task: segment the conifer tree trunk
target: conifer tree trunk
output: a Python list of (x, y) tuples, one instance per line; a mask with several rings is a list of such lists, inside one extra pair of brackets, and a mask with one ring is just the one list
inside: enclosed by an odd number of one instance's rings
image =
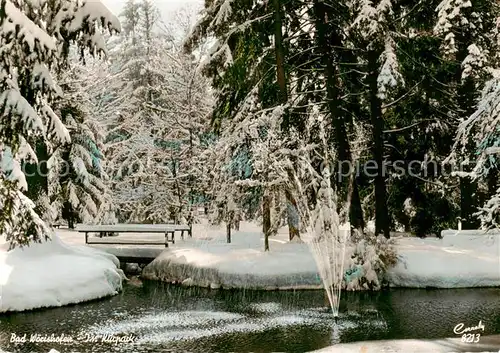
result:
[[(480, 224), (479, 220), (473, 216), (477, 209), (477, 199), (475, 196), (477, 189), (477, 182), (468, 177), (460, 177), (460, 197), (461, 219), (463, 229), (476, 229)], [(462, 83), (458, 90), (458, 105), (462, 112), (462, 117), (464, 118), (468, 117), (474, 113), (476, 104), (475, 97), (475, 83), (470, 77), (463, 81), (462, 82), (461, 74), (462, 70), (458, 68), (455, 80)], [(463, 62), (469, 52), (465, 50), (466, 46), (465, 44), (457, 55), (457, 62)], [(470, 141), (470, 145), (466, 149), (467, 157), (474, 156), (474, 151), (470, 146), (474, 145), (474, 141)], [(465, 172), (471, 172), (471, 166), (467, 165), (463, 166)]]
[(277, 224), (277, 228), (281, 227), (281, 219), (277, 219), (279, 218), (281, 213), (280, 210), (280, 190), (277, 188), (273, 193), (273, 202), (272, 207), (274, 211), (273, 210), (272, 224), (276, 223)]
[(231, 223), (228, 221), (226, 224), (226, 229), (227, 243), (230, 244), (231, 242)]
[(356, 229), (363, 230), (365, 226), (363, 217), (363, 213), (359, 191), (358, 183), (355, 175), (352, 181), (352, 191), (350, 209), (349, 215), (352, 226)]
[[(277, 80), (279, 88), (279, 103), (284, 104), (288, 101), (288, 97), (285, 67), (285, 56), (283, 44), (282, 25), (282, 13), (281, 0), (273, 0), (273, 3), (275, 15), (275, 31), (274, 35), (275, 41), (275, 48), (277, 71)], [(287, 218), (289, 230), (289, 239), (291, 240), (295, 237), (300, 237), (299, 227), (294, 220), (294, 210), (297, 214), (297, 204), (291, 192), (287, 188), (285, 191), (287, 202), (287, 210), (288, 216)], [(285, 120), (285, 125), (289, 126), (289, 122), (287, 118)]]
[(271, 198), (268, 191), (266, 190), (264, 191), (263, 202), (263, 227), (265, 247), (265, 251), (269, 251), (269, 239), (271, 228)]
[(288, 98), (287, 90), (286, 77), (284, 65), (285, 59), (285, 55), (283, 45), (282, 25), (281, 0), (273, 0), (273, 3), (275, 15), (275, 31), (274, 35), (275, 43), (275, 50), (277, 69), (277, 80), (279, 88), (279, 103), (283, 104), (287, 102)]
[(378, 86), (377, 82), (378, 74), (378, 52), (372, 49), (368, 55), (368, 82), (370, 93), (370, 98), (371, 120), (373, 131), (373, 154), (377, 167), (375, 179), (375, 235), (382, 233), (386, 238), (390, 238), (390, 233), (388, 211), (387, 205), (386, 186), (384, 164), (384, 139), (383, 134), (384, 124), (382, 114), (381, 101), (377, 95), (378, 91)]
[(226, 205), (227, 212), (226, 223), (226, 230), (227, 242), (228, 244), (231, 243), (231, 229), (233, 222), (234, 215), (234, 211), (232, 210), (228, 210), (227, 203)]

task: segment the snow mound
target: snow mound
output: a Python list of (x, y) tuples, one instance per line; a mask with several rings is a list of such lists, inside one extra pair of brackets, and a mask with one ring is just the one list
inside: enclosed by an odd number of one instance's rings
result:
[(215, 288), (238, 288), (262, 290), (291, 289), (321, 289), (322, 285), (318, 276), (317, 268), (306, 244), (286, 244), (282, 246), (275, 245), (274, 251), (264, 252), (256, 248), (249, 248), (241, 244), (225, 244), (211, 243), (201, 247), (182, 247), (167, 249), (143, 270), (142, 277), (152, 280), (180, 283), (187, 286), (197, 286)]
[(55, 234), (52, 239), (41, 243), (33, 244), (26, 248), (17, 248), (11, 251), (0, 250), (0, 312), (21, 311), (46, 307), (54, 307), (78, 303), (117, 294), (122, 288), (123, 273), (119, 268), (119, 261), (115, 256), (90, 247), (69, 245), (62, 242)]
[(477, 233), (465, 232), (455, 236), (445, 232), (443, 239), (414, 239), (404, 238), (398, 239), (397, 247), (400, 260), (395, 267), (388, 270), (387, 279), (392, 287), (426, 288), (424, 287), (447, 288), (496, 287), (500, 286), (500, 234), (473, 235)]
[(493, 336), (482, 336), (480, 342), (474, 344), (466, 343), (462, 343), (460, 338), (452, 338), (433, 340), (420, 340), (416, 339), (400, 340), (390, 340), (370, 341), (340, 344), (325, 348), (313, 352), (322, 353), (384, 353), (437, 353), (460, 352), (497, 352), (500, 340), (500, 334)]

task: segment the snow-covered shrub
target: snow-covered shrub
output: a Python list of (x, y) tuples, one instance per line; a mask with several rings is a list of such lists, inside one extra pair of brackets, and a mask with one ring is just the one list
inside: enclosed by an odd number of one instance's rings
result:
[(354, 229), (346, 247), (346, 253), (344, 266), (345, 270), (343, 285), (343, 289), (350, 290), (378, 290), (384, 285), (383, 281), (384, 275), (388, 268), (396, 264), (397, 260), (397, 254), (394, 247), (394, 241), (381, 236), (376, 237), (372, 234), (364, 234)]
[(481, 220), (481, 224), (483, 229), (494, 228), (500, 228), (500, 187), (496, 193), (487, 201), (483, 207), (479, 208), (478, 212), (473, 215), (476, 216)]

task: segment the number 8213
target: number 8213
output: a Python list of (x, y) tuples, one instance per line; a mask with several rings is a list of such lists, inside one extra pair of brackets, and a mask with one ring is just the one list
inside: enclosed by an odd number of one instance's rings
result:
[(480, 334), (463, 334), (461, 338), (461, 341), (464, 343), (478, 343), (480, 339)]

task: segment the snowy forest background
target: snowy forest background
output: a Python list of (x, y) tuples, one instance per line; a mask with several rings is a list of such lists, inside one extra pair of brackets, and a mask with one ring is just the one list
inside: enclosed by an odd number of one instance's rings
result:
[(2, 0), (0, 15), (0, 107), (0, 230), (15, 247), (49, 236), (51, 226), (62, 218), (72, 223), (134, 223), (197, 222), (198, 208), (203, 206), (212, 223), (226, 222), (236, 228), (240, 219), (261, 221), (266, 238), (287, 222), (291, 238), (299, 236), (304, 217), (322, 217), (324, 227), (329, 210), (335, 210), (340, 218), (329, 223), (349, 221), (356, 229), (365, 229), (369, 221), (374, 220), (377, 235), (399, 230), (426, 236), (456, 225), (459, 216), (465, 229), (498, 227), (500, 219), (500, 194), (498, 156), (500, 145), (499, 3), (489, 0), (311, 0), (207, 0), (201, 13), (189, 7), (179, 12), (172, 23), (165, 23), (151, 0), (128, 0), (118, 20), (98, 1), (56, 0)]

